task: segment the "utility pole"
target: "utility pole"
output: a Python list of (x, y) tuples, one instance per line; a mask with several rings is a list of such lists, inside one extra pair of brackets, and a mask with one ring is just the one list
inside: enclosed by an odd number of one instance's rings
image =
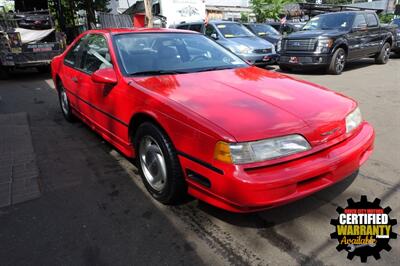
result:
[(153, 26), (153, 22), (152, 5), (152, 0), (144, 0), (145, 11), (147, 27), (150, 28), (154, 27)]

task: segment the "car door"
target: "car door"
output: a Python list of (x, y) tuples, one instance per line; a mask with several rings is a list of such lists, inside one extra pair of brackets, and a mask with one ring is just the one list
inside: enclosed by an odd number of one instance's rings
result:
[(85, 43), (81, 53), (80, 74), (78, 78), (80, 90), (80, 95), (85, 105), (84, 114), (99, 130), (109, 135), (117, 135), (121, 125), (121, 121), (117, 117), (116, 101), (115, 97), (123, 98), (123, 95), (118, 95), (118, 93), (113, 86), (97, 83), (92, 80), (92, 74), (100, 69), (107, 68), (113, 68), (107, 37), (102, 34), (91, 34)]
[(348, 40), (349, 48), (348, 59), (350, 60), (364, 57), (367, 51), (366, 52), (367, 46), (366, 48), (367, 36), (367, 23), (364, 14), (356, 14), (353, 24), (351, 32), (348, 35)]
[(374, 13), (366, 13), (366, 19), (368, 28), (367, 43), (367, 55), (369, 55), (377, 53), (380, 49), (381, 44), (383, 35), (381, 37), (379, 23), (377, 17)]
[(63, 70), (59, 72), (63, 74), (61, 74), (61, 79), (64, 87), (69, 97), (70, 105), (78, 111), (82, 111), (79, 108), (79, 85), (78, 78), (80, 74), (79, 66), (83, 44), (86, 40), (87, 36), (85, 36), (78, 40), (75, 44), (67, 54), (64, 58)]

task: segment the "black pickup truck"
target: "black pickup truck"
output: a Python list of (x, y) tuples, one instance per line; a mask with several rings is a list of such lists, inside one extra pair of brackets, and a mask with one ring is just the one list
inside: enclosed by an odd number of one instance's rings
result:
[(278, 48), (280, 56), (279, 66), (284, 71), (289, 71), (294, 68), (317, 67), (326, 68), (327, 72), (331, 74), (341, 74), (347, 62), (362, 58), (371, 57), (375, 58), (375, 62), (379, 64), (385, 64), (389, 60), (390, 52), (396, 41), (396, 37), (395, 26), (391, 25), (384, 26), (380, 24), (378, 17), (373, 11), (346, 11), (345, 12), (327, 13), (314, 17), (299, 31), (291, 34), (283, 38)]

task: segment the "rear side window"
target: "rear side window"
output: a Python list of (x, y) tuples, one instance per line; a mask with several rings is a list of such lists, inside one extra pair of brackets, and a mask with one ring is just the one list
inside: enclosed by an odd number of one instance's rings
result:
[(375, 15), (371, 13), (367, 13), (366, 16), (367, 23), (368, 27), (374, 27), (378, 26), (378, 22), (376, 17)]
[(176, 28), (178, 29), (187, 30), (189, 27), (189, 25), (178, 25)]
[(192, 24), (189, 29), (193, 31), (200, 32), (201, 32), (202, 28), (202, 24)]
[(364, 15), (360, 14), (357, 15), (356, 15), (353, 25), (353, 27), (358, 27), (362, 25), (364, 25), (364, 28), (367, 23)]

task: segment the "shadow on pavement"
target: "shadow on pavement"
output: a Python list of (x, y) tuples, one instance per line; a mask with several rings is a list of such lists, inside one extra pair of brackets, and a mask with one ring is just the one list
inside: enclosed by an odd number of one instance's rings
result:
[(287, 222), (306, 215), (310, 212), (314, 211), (324, 205), (329, 204), (333, 205), (332, 201), (346, 190), (353, 182), (357, 176), (358, 172), (341, 181), (331, 186), (310, 196), (295, 202), (275, 208), (260, 212), (247, 214), (240, 214), (227, 212), (214, 207), (205, 203), (199, 203), (199, 209), (213, 216), (230, 224), (243, 227), (256, 228), (267, 228)]
[(29, 113), (32, 137), (40, 173), (40, 183), (43, 194), (39, 199), (0, 210), (0, 265), (130, 265), (134, 264), (143, 265), (162, 264), (167, 262), (172, 265), (185, 264), (196, 265), (203, 264), (203, 260), (198, 256), (197, 243), (189, 242), (182, 233), (133, 181), (128, 173), (110, 153), (110, 146), (94, 133), (81, 123), (69, 124), (63, 118), (59, 108), (56, 92), (43, 79), (48, 76), (32, 72), (13, 75), (14, 80), (1, 81), (0, 92), (2, 99), (0, 103), (0, 113), (10, 113), (24, 111)]

